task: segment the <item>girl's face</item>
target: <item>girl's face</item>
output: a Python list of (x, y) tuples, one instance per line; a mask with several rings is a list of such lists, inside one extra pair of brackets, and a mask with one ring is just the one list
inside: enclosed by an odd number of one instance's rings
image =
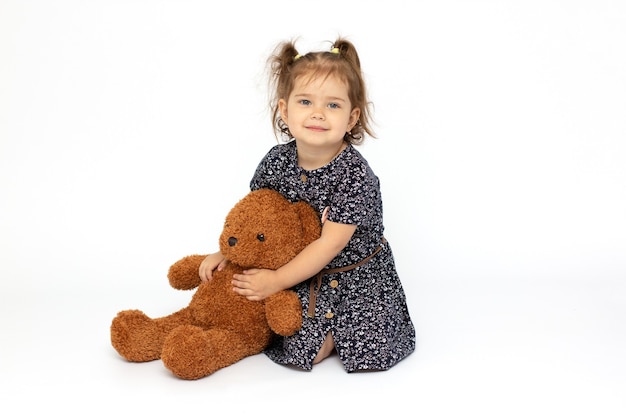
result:
[(352, 107), (348, 95), (347, 85), (334, 76), (324, 78), (320, 77), (311, 79), (305, 76), (295, 80), (294, 88), (287, 100), (281, 99), (278, 104), (282, 120), (286, 123), (299, 146), (303, 145), (322, 149), (331, 149), (342, 144), (345, 133), (351, 130), (357, 122), (360, 115), (360, 109)]

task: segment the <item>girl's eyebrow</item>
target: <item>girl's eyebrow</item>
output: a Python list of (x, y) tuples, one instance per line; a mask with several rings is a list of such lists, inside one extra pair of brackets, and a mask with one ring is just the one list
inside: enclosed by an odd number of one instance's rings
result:
[[(314, 96), (314, 94), (306, 93), (298, 93), (300, 94), (295, 94), (294, 97), (299, 98), (309, 98), (312, 96)], [(342, 98), (333, 96), (323, 98), (326, 100), (333, 101), (337, 101), (346, 102), (346, 100)]]

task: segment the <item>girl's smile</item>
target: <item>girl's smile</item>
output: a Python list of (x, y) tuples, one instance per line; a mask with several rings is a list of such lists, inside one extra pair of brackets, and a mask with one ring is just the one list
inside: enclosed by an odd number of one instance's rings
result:
[(324, 128), (320, 126), (316, 126), (312, 125), (313, 126), (306, 126), (307, 129), (314, 131), (320, 132), (324, 132), (328, 130), (329, 129)]

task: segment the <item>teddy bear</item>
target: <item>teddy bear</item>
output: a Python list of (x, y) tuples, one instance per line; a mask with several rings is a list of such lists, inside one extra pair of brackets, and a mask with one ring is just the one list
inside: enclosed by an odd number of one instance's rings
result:
[(245, 358), (262, 352), (269, 344), (274, 334), (290, 336), (302, 326), (302, 307), (298, 295), (292, 290), (281, 291), (261, 301), (251, 301), (233, 291), (231, 282), (233, 275), (251, 268), (277, 269), (291, 260), (310, 243), (321, 235), (321, 222), (318, 213), (305, 202), (290, 202), (279, 193), (269, 189), (260, 189), (249, 192), (228, 212), (219, 239), (219, 247), (227, 262), (223, 270), (214, 270), (212, 280), (203, 283), (199, 276), (199, 266), (206, 255), (188, 255), (171, 265), (167, 274), (170, 285), (175, 289), (195, 291), (188, 305), (164, 317), (152, 318), (137, 309), (120, 311), (111, 323), (110, 334), (112, 346), (125, 359), (132, 362), (145, 362), (160, 359), (166, 368), (181, 379), (194, 380), (202, 378)]

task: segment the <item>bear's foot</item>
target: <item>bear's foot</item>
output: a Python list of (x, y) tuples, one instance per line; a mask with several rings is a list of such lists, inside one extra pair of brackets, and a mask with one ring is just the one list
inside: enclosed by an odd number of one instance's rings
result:
[(176, 328), (166, 337), (161, 354), (161, 358), (166, 368), (181, 379), (194, 380), (207, 376), (246, 357), (259, 352), (263, 350), (254, 351), (241, 342), (240, 338), (231, 332), (220, 330), (203, 330), (202, 328), (190, 325), (184, 325)]
[(145, 362), (155, 360), (160, 358), (162, 347), (162, 342), (164, 337), (154, 320), (149, 317), (139, 310), (127, 310), (118, 313), (111, 323), (111, 342), (113, 346), (120, 355), (131, 362)]

